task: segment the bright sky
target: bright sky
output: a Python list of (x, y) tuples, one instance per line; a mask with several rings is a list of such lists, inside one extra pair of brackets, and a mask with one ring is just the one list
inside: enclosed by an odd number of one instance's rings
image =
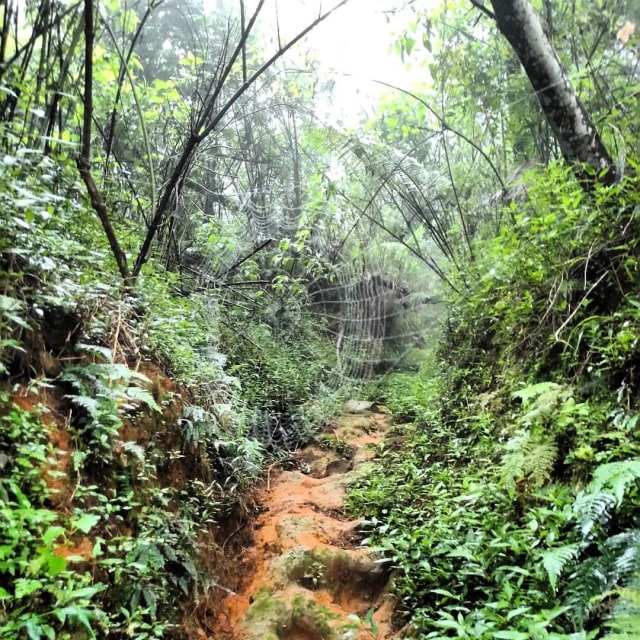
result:
[[(324, 65), (344, 73), (350, 73), (364, 79), (372, 78), (391, 81), (404, 68), (398, 56), (390, 51), (393, 39), (392, 30), (385, 17), (391, 8), (399, 3), (389, 0), (350, 0), (347, 4), (339, 9), (307, 37), (307, 45), (317, 49)], [(318, 0), (298, 0), (299, 4), (311, 6), (317, 11), (317, 5), (332, 6), (327, 2), (318, 2)], [(296, 0), (288, 0), (287, 7), (297, 4)]]
[[(324, 72), (332, 73), (335, 80), (333, 113), (330, 118), (348, 127), (355, 125), (362, 116), (363, 109), (371, 108), (377, 97), (386, 89), (373, 81), (378, 80), (402, 86), (410, 86), (410, 73), (398, 55), (390, 50), (395, 39), (394, 27), (387, 22), (388, 11), (404, 3), (399, 0), (350, 0), (347, 4), (339, 9), (309, 34), (305, 40), (298, 45), (298, 51), (314, 50)], [(297, 32), (317, 15), (321, 5), (325, 11), (336, 4), (339, 0), (278, 0), (279, 22), (288, 35)]]

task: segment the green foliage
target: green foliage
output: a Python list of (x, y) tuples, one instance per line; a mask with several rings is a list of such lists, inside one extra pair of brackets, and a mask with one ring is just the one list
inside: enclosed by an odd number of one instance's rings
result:
[(487, 469), (468, 467), (463, 442), (433, 422), (418, 426), (404, 427), (391, 435), (390, 440), (398, 442), (394, 447), (381, 449), (379, 460), (385, 475), (376, 470), (350, 489), (350, 508), (357, 514), (366, 514), (367, 541), (398, 572), (394, 588), (413, 624), (424, 637), (467, 637), (489, 638), (528, 637), (532, 634), (560, 633), (564, 610), (557, 605), (535, 551), (545, 540), (560, 535), (570, 494), (555, 486), (536, 494), (536, 501), (525, 512), (501, 489), (497, 477), (492, 481)]
[(335, 364), (335, 351), (326, 337), (318, 333), (310, 318), (300, 318), (298, 322), (285, 331), (276, 332), (268, 325), (262, 323), (248, 326), (244, 333), (224, 329), (222, 333), (224, 344), (229, 353), (229, 372), (239, 378), (243, 391), (243, 397), (254, 414), (252, 432), (258, 441), (267, 449), (292, 448), (309, 440), (314, 433), (337, 408), (339, 398), (333, 396), (325, 385)]
[(78, 435), (82, 439), (91, 456), (105, 462), (110, 462), (115, 454), (114, 441), (122, 424), (121, 409), (126, 412), (134, 412), (144, 405), (155, 411), (162, 410), (149, 391), (139, 385), (145, 384), (149, 385), (151, 381), (145, 376), (123, 365), (115, 364), (86, 364), (68, 366), (60, 377), (61, 381), (70, 384), (76, 393), (66, 395), (74, 407), (71, 414), (73, 422), (77, 425)]
[[(54, 453), (46, 436), (46, 428), (38, 415), (12, 406), (4, 396), (0, 426), (0, 465), (3, 474), (0, 480), (0, 515), (3, 525), (0, 535), (0, 606), (5, 616), (0, 628), (0, 637), (7, 640), (19, 637), (54, 639), (67, 636), (74, 630), (84, 628), (92, 638), (106, 617), (100, 605), (98, 595), (106, 589), (106, 585), (93, 577), (89, 571), (79, 568), (58, 552), (77, 530), (89, 532), (100, 518), (87, 514), (80, 518), (69, 518), (48, 508), (47, 503), (54, 493), (45, 480), (43, 471), (55, 462)], [(47, 607), (35, 605), (46, 601)]]
[(638, 511), (637, 351), (633, 336), (637, 335), (637, 260), (636, 233), (637, 179), (586, 199), (563, 170), (553, 167), (528, 182), (528, 201), (513, 209), (515, 226), (503, 228), (498, 239), (478, 242), (474, 261), (458, 279), (435, 363), (415, 377), (392, 376), (381, 385), (385, 401), (399, 419), (414, 419), (414, 424), (393, 428), (377, 456), (381, 465), (349, 490), (352, 513), (366, 517), (366, 539), (397, 572), (394, 587), (410, 620), (422, 638), (589, 638), (628, 632), (637, 610), (626, 606), (620, 593), (633, 593), (639, 572)]
[(640, 559), (638, 555), (640, 540), (635, 514), (638, 508), (638, 481), (640, 477), (640, 461), (636, 459), (600, 465), (595, 470), (591, 482), (577, 495), (567, 522), (574, 525), (574, 541), (561, 547), (554, 547), (544, 552), (542, 556), (544, 566), (549, 575), (551, 584), (555, 589), (559, 576), (567, 575), (562, 591), (562, 597), (572, 611), (572, 616), (583, 623), (599, 609), (599, 615), (609, 611), (607, 596), (615, 589), (631, 588), (640, 570)]
[(401, 422), (412, 421), (427, 423), (437, 410), (433, 401), (438, 392), (439, 379), (434, 374), (434, 365), (432, 353), (420, 351), (418, 373), (391, 373), (375, 381), (367, 393), (374, 400), (382, 403), (389, 409), (396, 420)]
[(531, 489), (540, 489), (552, 476), (553, 467), (558, 455), (558, 449), (556, 443), (548, 440), (536, 441), (528, 432), (521, 432), (509, 440), (505, 446), (505, 452), (502, 458), (502, 467), (501, 472), (505, 480), (515, 488), (518, 482), (527, 482)]

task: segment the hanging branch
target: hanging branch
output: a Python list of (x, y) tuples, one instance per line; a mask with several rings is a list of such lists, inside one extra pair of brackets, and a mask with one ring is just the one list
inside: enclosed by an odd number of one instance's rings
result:
[(134, 281), (148, 259), (152, 244), (163, 222), (175, 209), (193, 158), (199, 146), (216, 128), (232, 107), (263, 74), (268, 69), (297, 43), (335, 11), (350, 0), (341, 0), (332, 8), (321, 14), (288, 42), (282, 46), (248, 78), (217, 112), (215, 108), (221, 92), (231, 71), (242, 52), (264, 4), (264, 0), (260, 0), (226, 66), (217, 82), (215, 89), (205, 102), (177, 163), (166, 184), (151, 221), (131, 274)]
[[(145, 150), (150, 181), (150, 197), (153, 208), (155, 205), (157, 193), (155, 171), (149, 136), (148, 134), (143, 111), (134, 80), (128, 62), (123, 53), (112, 30), (107, 21), (103, 19), (102, 22), (110, 37), (120, 59), (122, 67), (121, 67), (129, 82), (134, 100), (144, 143)], [(115, 119), (112, 119), (111, 126), (115, 128)], [(121, 91), (122, 87), (120, 84), (118, 91)], [(108, 134), (112, 136), (112, 130)], [(116, 112), (114, 107), (113, 115)], [(108, 156), (106, 162), (108, 162)]]
[(456, 204), (456, 208), (458, 212), (462, 229), (470, 259), (474, 262), (473, 246), (471, 240), (471, 235), (468, 228), (466, 217), (461, 204), (453, 173), (447, 145), (445, 132), (443, 130), (442, 135), (442, 140), (446, 163), (449, 179)]
[(126, 288), (128, 288), (133, 284), (129, 270), (125, 253), (122, 251), (113, 227), (104, 201), (97, 188), (90, 171), (91, 163), (91, 144), (93, 105), (93, 46), (95, 34), (93, 0), (85, 0), (84, 9), (85, 56), (84, 91), (84, 107), (81, 151), (76, 163), (80, 174), (84, 182), (90, 197), (91, 204), (99, 218)]
[(505, 189), (505, 184), (498, 170), (486, 152), (476, 143), (461, 132), (452, 127), (449, 122), (429, 105), (428, 102), (412, 92), (396, 85), (375, 79), (374, 82), (400, 92), (414, 99), (424, 106), (436, 119), (440, 125), (443, 132), (449, 131), (467, 143), (481, 155), (491, 169), (500, 185), (501, 189)]
[[(117, 41), (110, 28), (109, 31), (112, 41), (117, 48), (120, 59), (120, 68), (117, 83), (117, 89), (109, 124), (107, 131), (108, 137), (106, 141), (106, 147), (105, 170), (108, 170), (109, 159), (113, 149), (118, 108), (121, 98), (125, 77), (130, 78), (129, 64), (135, 48), (145, 26), (153, 11), (161, 5), (162, 0), (152, 0), (148, 5), (136, 29), (125, 57), (118, 46)], [(103, 24), (108, 27), (107, 21), (103, 19)]]

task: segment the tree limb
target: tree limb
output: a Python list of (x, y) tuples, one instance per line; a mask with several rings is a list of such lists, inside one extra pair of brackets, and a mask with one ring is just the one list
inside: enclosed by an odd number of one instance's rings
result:
[(165, 218), (175, 209), (187, 174), (196, 151), (201, 142), (212, 133), (231, 108), (263, 74), (269, 68), (307, 34), (336, 10), (346, 4), (350, 0), (342, 0), (332, 8), (320, 15), (310, 24), (279, 49), (251, 75), (213, 116), (215, 105), (236, 60), (241, 53), (264, 2), (261, 0), (249, 21), (226, 67), (223, 71), (212, 94), (208, 98), (185, 145), (179, 160), (166, 183), (163, 193), (158, 203), (132, 270), (132, 278), (135, 280), (148, 259), (153, 241)]
[(132, 284), (125, 254), (121, 248), (110, 220), (106, 206), (96, 186), (90, 171), (90, 167), (93, 106), (93, 94), (92, 89), (93, 71), (94, 14), (93, 0), (85, 0), (84, 20), (85, 32), (85, 63), (84, 86), (84, 106), (81, 151), (77, 161), (77, 165), (90, 197), (91, 204), (99, 218), (126, 288)]

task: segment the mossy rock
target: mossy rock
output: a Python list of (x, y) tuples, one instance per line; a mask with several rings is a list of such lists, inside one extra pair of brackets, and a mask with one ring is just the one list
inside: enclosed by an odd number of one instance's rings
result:
[(331, 627), (331, 622), (337, 620), (338, 616), (334, 615), (326, 608), (314, 601), (308, 600), (301, 595), (297, 595), (293, 601), (290, 622), (286, 630), (285, 638), (296, 638), (301, 636), (310, 640), (332, 640), (339, 637), (335, 631)]
[(283, 632), (286, 628), (290, 618), (290, 613), (286, 604), (275, 597), (271, 589), (263, 588), (256, 593), (252, 603), (245, 616), (244, 623), (248, 631), (247, 640), (281, 640)]
[(338, 618), (324, 607), (313, 601), (307, 599), (301, 594), (296, 595), (290, 605), (278, 599), (277, 595), (269, 588), (263, 588), (256, 594), (244, 620), (247, 640), (286, 640), (302, 636), (309, 640), (338, 640), (338, 635), (331, 629), (331, 623)]
[(312, 591), (323, 589), (339, 600), (342, 595), (349, 595), (373, 602), (383, 591), (387, 582), (388, 574), (371, 559), (356, 557), (344, 551), (327, 548), (308, 549), (303, 547), (296, 547), (285, 554), (274, 563), (272, 569), (280, 584), (294, 583)]

